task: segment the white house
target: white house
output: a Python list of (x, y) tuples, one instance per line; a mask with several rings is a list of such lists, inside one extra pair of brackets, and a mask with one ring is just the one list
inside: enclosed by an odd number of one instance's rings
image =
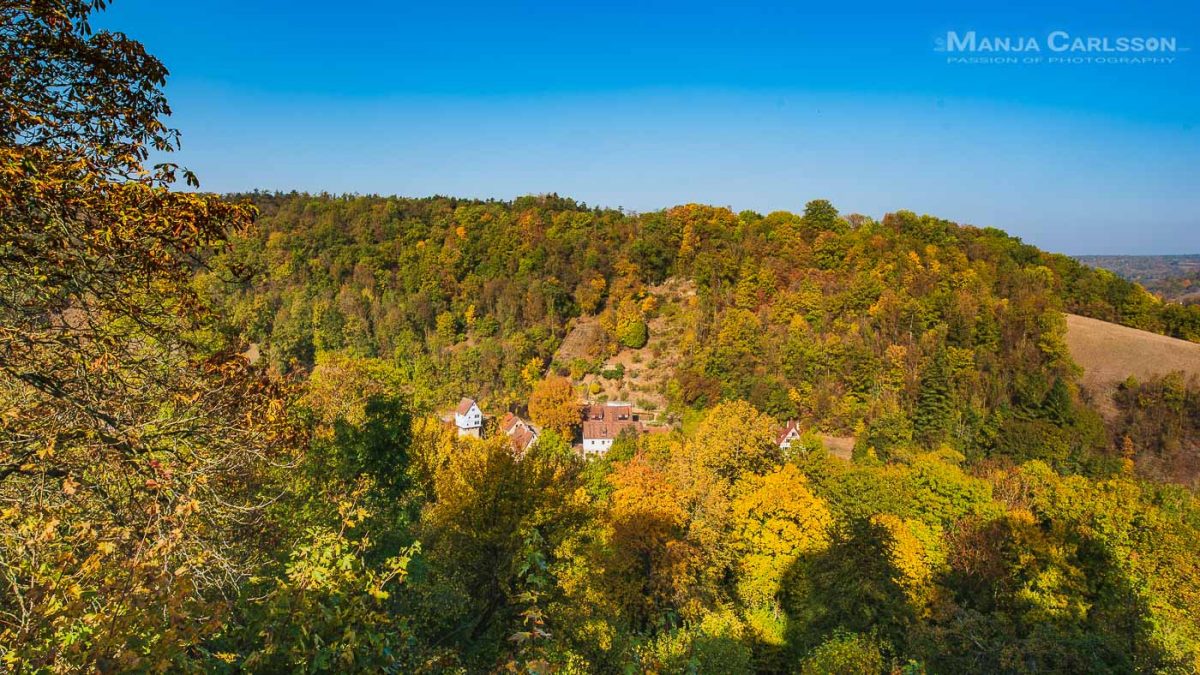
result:
[(469, 398), (462, 398), (454, 412), (454, 420), (460, 436), (472, 436), (477, 438), (481, 437), (481, 432), (483, 421), (482, 411), (474, 400)]
[(603, 456), (611, 449), (614, 440), (626, 429), (640, 430), (640, 425), (630, 403), (611, 402), (603, 405), (590, 405), (585, 407), (582, 435), (583, 439), (583, 457), (588, 458)]
[(801, 437), (798, 423), (794, 420), (789, 420), (784, 427), (777, 438), (778, 446), (782, 449), (789, 449), (793, 442), (799, 441)]

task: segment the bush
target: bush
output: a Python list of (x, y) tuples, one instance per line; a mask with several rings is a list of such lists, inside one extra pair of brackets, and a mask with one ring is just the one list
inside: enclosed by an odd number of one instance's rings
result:
[(577, 358), (572, 360), (569, 366), (569, 371), (570, 377), (574, 380), (580, 380), (585, 376), (594, 372), (593, 364), (586, 360), (581, 358)]
[(648, 340), (648, 328), (646, 322), (640, 319), (628, 322), (622, 329), (618, 337), (619, 342), (624, 346), (635, 349), (639, 349), (645, 346)]
[(876, 675), (884, 671), (884, 659), (878, 642), (874, 637), (851, 633), (836, 633), (816, 648), (805, 657), (801, 666), (801, 675), (822, 675), (835, 673), (841, 675)]
[(737, 617), (727, 612), (706, 614), (698, 623), (681, 627), (661, 635), (641, 650), (641, 660), (651, 671), (670, 672), (720, 673), (734, 674), (753, 672), (752, 651), (745, 639), (746, 628)]
[(603, 370), (600, 373), (603, 378), (610, 380), (617, 380), (622, 378), (626, 372), (623, 364), (619, 363), (611, 367)]

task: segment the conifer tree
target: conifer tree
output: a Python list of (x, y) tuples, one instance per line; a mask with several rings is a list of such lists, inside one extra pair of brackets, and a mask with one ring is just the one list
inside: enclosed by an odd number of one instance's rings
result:
[(935, 445), (943, 441), (950, 426), (953, 412), (947, 365), (944, 350), (939, 350), (934, 357), (922, 376), (916, 409), (914, 415), (914, 428), (918, 439), (927, 446)]

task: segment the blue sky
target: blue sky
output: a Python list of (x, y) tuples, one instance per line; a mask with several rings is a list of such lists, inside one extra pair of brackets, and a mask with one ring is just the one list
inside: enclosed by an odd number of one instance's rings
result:
[[(94, 23), (141, 39), (172, 71), (167, 90), (185, 146), (175, 159), (198, 172), (205, 190), (224, 192), (256, 189), (509, 198), (552, 191), (594, 204), (644, 211), (695, 201), (761, 211), (800, 210), (809, 198), (828, 198), (844, 213), (882, 214), (905, 208), (967, 223), (1000, 227), (1046, 249), (1070, 253), (1200, 253), (1200, 51), (1200, 6), (1193, 2), (1009, 2), (968, 9), (963, 2), (723, 3), (710, 2), (458, 3), (216, 1), (204, 3), (119, 0)], [(1171, 64), (954, 64), (934, 49), (937, 38), (973, 30), (980, 36), (1030, 36), (1042, 42), (1052, 30), (1087, 37), (1174, 36), (1180, 49)]]

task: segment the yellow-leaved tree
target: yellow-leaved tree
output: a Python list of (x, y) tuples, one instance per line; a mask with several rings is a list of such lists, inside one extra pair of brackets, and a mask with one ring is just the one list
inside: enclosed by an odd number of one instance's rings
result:
[(566, 439), (572, 438), (581, 421), (581, 408), (570, 380), (560, 376), (551, 376), (535, 383), (529, 401), (529, 415), (534, 424), (557, 431)]
[(808, 479), (793, 465), (787, 464), (763, 476), (749, 475), (735, 486), (736, 496), (732, 503), (735, 549), (738, 555), (738, 593), (748, 606), (760, 606), (772, 603), (780, 589), (780, 583), (785, 573), (800, 555), (813, 553), (827, 546), (833, 518), (825, 503), (808, 489)]

